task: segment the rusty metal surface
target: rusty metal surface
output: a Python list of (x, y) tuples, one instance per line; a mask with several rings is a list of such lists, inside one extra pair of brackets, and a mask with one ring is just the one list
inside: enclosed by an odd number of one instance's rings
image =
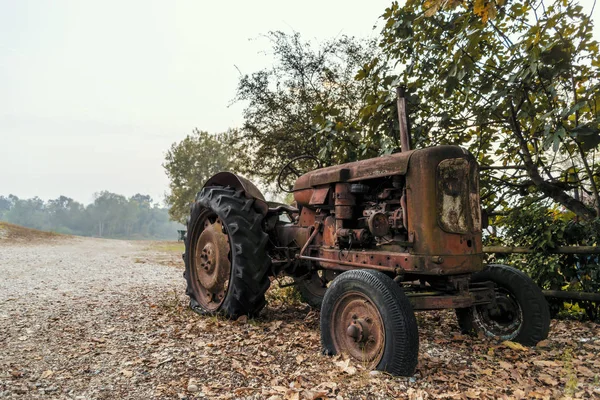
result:
[(323, 245), (330, 247), (334, 247), (336, 243), (336, 231), (335, 220), (332, 216), (328, 216), (325, 220), (323, 224)]
[(329, 191), (329, 186), (327, 186), (323, 187), (315, 188), (312, 192), (311, 199), (310, 197), (309, 205), (322, 205), (327, 203)]
[(245, 178), (233, 173), (229, 172), (219, 172), (213, 176), (205, 183), (203, 187), (216, 186), (230, 186), (239, 189), (243, 189), (247, 195), (260, 200), (265, 201), (264, 197), (260, 191), (252, 182)]
[[(309, 244), (305, 241), (299, 245), (305, 247), (305, 251), (297, 258), (314, 262), (314, 266), (338, 271), (359, 268), (375, 269), (396, 274), (421, 275), (434, 276), (464, 274), (480, 271), (483, 267), (478, 188), (478, 167), (472, 155), (457, 146), (439, 146), (317, 170), (305, 175), (298, 179), (294, 195), (299, 205), (303, 205), (298, 224), (304, 227), (312, 227), (316, 221), (327, 221)], [(351, 192), (351, 181), (367, 179), (378, 175), (396, 177), (393, 187), (384, 187), (370, 194), (378, 206), (357, 204), (358, 197)], [(332, 178), (341, 170), (348, 170), (347, 182), (332, 181), (329, 186), (329, 195), (323, 195), (325, 187), (310, 187), (310, 180), (313, 174), (327, 174)], [(406, 237), (397, 237), (389, 243), (399, 243), (395, 248), (391, 245), (377, 246), (372, 234), (382, 237), (390, 233), (390, 226), (398, 230), (406, 231)], [(328, 198), (323, 204), (305, 207), (317, 199)], [(445, 209), (449, 212), (440, 219), (439, 214)], [(453, 199), (457, 199), (459, 206), (454, 207)], [(354, 219), (362, 218), (362, 222)]]
[(315, 186), (329, 183), (346, 182), (351, 182), (365, 180), (393, 175), (401, 175), (406, 174), (410, 158), (413, 153), (428, 150), (424, 149), (392, 154), (365, 160), (358, 161), (320, 169), (308, 173), (301, 176), (296, 182), (293, 189), (294, 192)]
[[(378, 237), (382, 237), (388, 234), (390, 225), (388, 218), (384, 213), (379, 212), (375, 212), (368, 216), (367, 222), (368, 228), (372, 235)], [(396, 223), (396, 218), (398, 217), (394, 217), (394, 223)]]
[[(470, 166), (469, 177), (469, 203), (471, 219), (471, 225), (475, 231), (480, 231), (487, 226), (483, 226), (481, 205), (479, 187), (479, 165), (475, 162), (471, 162), (469, 166)], [(486, 216), (486, 224), (488, 222)]]
[(438, 221), (442, 229), (450, 233), (468, 233), (470, 226), (468, 218), (470, 217), (469, 203), (469, 162), (463, 158), (454, 158), (441, 161), (438, 165), (437, 170), (437, 199)]
[(206, 310), (212, 311), (217, 310), (224, 300), (228, 285), (231, 268), (229, 257), (230, 248), (227, 234), (223, 233), (223, 228), (219, 219), (212, 223), (207, 219), (204, 223), (204, 229), (199, 236), (195, 246), (194, 263), (195, 280), (194, 284), (200, 294), (197, 300)]
[(315, 211), (310, 209), (306, 207), (303, 207), (300, 214), (299, 223), (300, 226), (305, 227), (313, 226), (315, 221), (316, 213)]
[(477, 254), (471, 255), (425, 256), (407, 253), (361, 250), (346, 250), (319, 248), (318, 253), (318, 261), (322, 261), (321, 264), (325, 268), (334, 263), (345, 265), (392, 272), (421, 273), (419, 274), (434, 275), (455, 274), (477, 272), (483, 268), (482, 255)]
[(314, 190), (313, 188), (310, 188), (306, 189), (294, 192), (294, 201), (300, 206), (304, 206), (309, 205), (313, 194)]
[(280, 245), (286, 247), (292, 247), (303, 246), (307, 241), (310, 235), (309, 228), (290, 224), (285, 225), (278, 225), (275, 227), (277, 234), (277, 238)]
[(406, 107), (405, 90), (407, 89), (403, 86), (401, 86), (396, 88), (397, 100), (397, 106), (399, 127), (401, 143), (401, 151), (405, 152), (410, 150), (410, 134), (408, 126), (408, 119)]
[(343, 183), (337, 183), (335, 186), (334, 202), (335, 208), (335, 219), (352, 219), (353, 217), (354, 206), (356, 205), (355, 199), (355, 195), (350, 192), (350, 185)]
[(338, 182), (344, 182), (348, 180), (350, 175), (350, 170), (346, 168), (332, 168), (326, 168), (318, 170), (323, 172), (311, 175), (309, 179), (309, 186), (311, 187)]
[(320, 223), (316, 222), (315, 225), (314, 229), (306, 242), (303, 246), (299, 254), (300, 259), (304, 254), (307, 248), (312, 242), (314, 239), (319, 233), (319, 229)]
[(356, 269), (372, 269), (381, 271), (395, 273), (399, 271), (394, 268), (385, 266), (371, 265), (366, 265), (364, 264), (346, 261), (330, 261), (329, 259), (309, 256), (299, 256), (298, 258), (303, 260), (316, 261), (321, 268), (325, 269), (329, 269), (335, 271), (346, 271)]
[(373, 369), (379, 362), (384, 352), (385, 340), (384, 322), (377, 308), (366, 295), (357, 291), (347, 291), (335, 303), (332, 313), (332, 320), (330, 326), (330, 335), (337, 353), (341, 354), (346, 353), (368, 367)]
[(471, 307), (474, 303), (470, 295), (458, 295), (454, 296), (448, 295), (443, 296), (408, 296), (414, 310), (431, 310), (440, 309), (463, 308)]
[[(469, 222), (470, 229), (467, 233), (461, 234), (449, 233), (443, 230), (438, 221), (437, 186), (437, 168), (439, 163), (448, 159), (463, 159), (470, 163), (476, 164), (472, 155), (457, 146), (438, 146), (413, 152), (406, 177), (406, 190), (407, 228), (409, 235), (414, 235), (412, 254), (423, 256), (434, 255), (443, 256), (482, 255), (481, 231), (479, 227), (475, 227)], [(473, 256), (472, 260), (476, 263), (472, 267), (473, 272), (482, 268), (481, 258)], [(461, 196), (469, 196), (468, 191)]]

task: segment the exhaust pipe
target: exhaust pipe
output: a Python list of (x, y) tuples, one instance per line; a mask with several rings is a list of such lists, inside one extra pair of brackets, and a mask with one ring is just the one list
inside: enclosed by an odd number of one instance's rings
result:
[(406, 108), (406, 101), (405, 96), (406, 86), (400, 86), (396, 88), (397, 98), (397, 104), (399, 124), (400, 134), (401, 148), (401, 152), (410, 151), (410, 135), (408, 123), (408, 118)]

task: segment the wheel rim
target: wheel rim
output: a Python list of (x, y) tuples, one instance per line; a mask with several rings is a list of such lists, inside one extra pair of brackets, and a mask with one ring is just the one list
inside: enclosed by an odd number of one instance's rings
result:
[(229, 238), (224, 227), (219, 218), (213, 217), (212, 219), (208, 217), (203, 221), (203, 229), (197, 238), (195, 243), (192, 270), (193, 271), (192, 284), (197, 294), (196, 299), (201, 307), (209, 311), (216, 311), (221, 305), (225, 299), (229, 283), (231, 267)]
[(384, 352), (385, 340), (385, 334), (383, 320), (377, 308), (365, 294), (355, 291), (346, 293), (338, 299), (333, 309), (332, 316), (332, 322), (330, 326), (330, 332), (337, 353), (346, 353), (362, 363), (368, 368), (373, 368), (377, 366)]
[(481, 326), (488, 336), (496, 336), (505, 339), (514, 339), (520, 331), (523, 321), (523, 312), (519, 303), (511, 292), (501, 287), (497, 287), (495, 296), (496, 298), (496, 308), (489, 305), (484, 305), (476, 306), (473, 311), (473, 317), (476, 323)]

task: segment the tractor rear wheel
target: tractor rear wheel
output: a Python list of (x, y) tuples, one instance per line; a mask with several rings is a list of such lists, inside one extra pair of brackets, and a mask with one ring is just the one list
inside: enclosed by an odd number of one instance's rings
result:
[(190, 298), (190, 307), (199, 314), (222, 315), (231, 318), (236, 318), (241, 315), (253, 316), (258, 314), (266, 303), (264, 295), (270, 284), (268, 273), (270, 263), (265, 248), (269, 236), (261, 228), (263, 216), (253, 208), (254, 200), (244, 197), (243, 192), (223, 187), (208, 187), (199, 192), (194, 203), (191, 207), (191, 213), (187, 226), (184, 257), (185, 269), (184, 276), (187, 282), (187, 293)]
[(490, 264), (482, 271), (474, 274), (471, 279), (472, 282), (479, 282), (492, 281), (496, 287), (496, 306), (486, 305), (479, 305), (469, 308), (456, 310), (459, 325), (463, 333), (470, 333), (483, 332), (486, 336), (518, 342), (524, 345), (533, 346), (542, 340), (547, 338), (550, 324), (550, 314), (547, 302), (540, 288), (524, 273), (510, 266), (495, 264)]
[(342, 273), (332, 282), (325, 295), (322, 306), (320, 323), (322, 343), (325, 354), (331, 355), (345, 353), (369, 368), (374, 368), (398, 375), (409, 376), (413, 374), (417, 365), (419, 342), (417, 322), (411, 304), (399, 285), (386, 275), (378, 271), (366, 270), (353, 270)]

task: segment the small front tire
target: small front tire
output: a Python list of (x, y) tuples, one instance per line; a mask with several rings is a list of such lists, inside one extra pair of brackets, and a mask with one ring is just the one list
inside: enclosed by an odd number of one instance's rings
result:
[(323, 350), (325, 354), (331, 355), (345, 353), (366, 367), (386, 371), (394, 375), (411, 376), (417, 367), (419, 342), (417, 322), (411, 304), (399, 285), (386, 275), (378, 271), (366, 270), (354, 270), (342, 273), (331, 284), (326, 293), (322, 304), (320, 325)]
[(496, 287), (496, 308), (486, 305), (479, 305), (469, 308), (456, 310), (459, 325), (463, 333), (471, 333), (481, 332), (490, 337), (513, 341), (529, 346), (535, 346), (538, 342), (547, 338), (550, 324), (550, 314), (547, 302), (540, 288), (524, 273), (510, 266), (495, 264), (490, 264), (482, 271), (474, 274), (471, 279), (472, 282), (479, 282), (492, 281)]

